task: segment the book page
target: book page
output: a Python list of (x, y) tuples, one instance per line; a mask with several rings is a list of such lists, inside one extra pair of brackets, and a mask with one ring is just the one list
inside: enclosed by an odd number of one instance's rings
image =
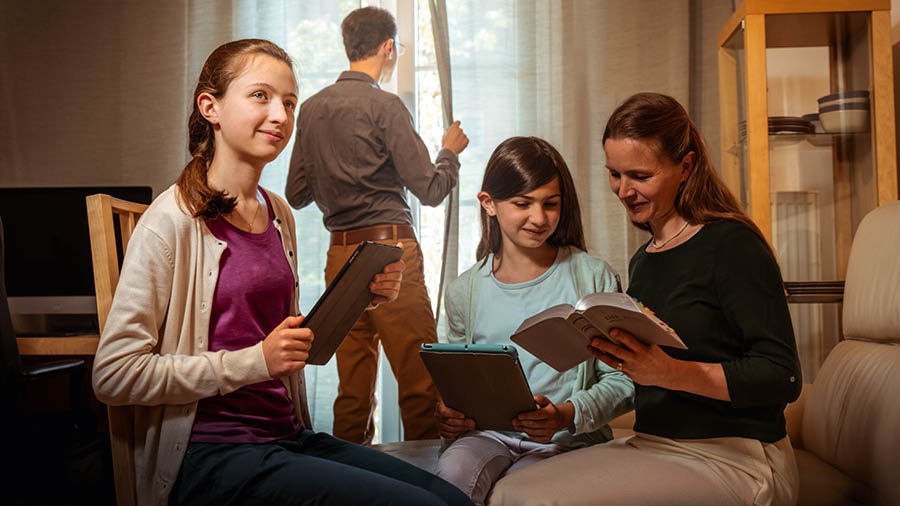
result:
[(515, 333), (518, 333), (542, 321), (557, 318), (566, 319), (571, 315), (574, 309), (570, 304), (560, 304), (549, 308), (526, 319), (522, 323), (517, 329)]
[(657, 318), (644, 312), (612, 306), (595, 306), (583, 311), (585, 317), (607, 337), (612, 329), (617, 328), (625, 331), (646, 344), (651, 344), (686, 349), (684, 344), (674, 331)]
[(625, 310), (637, 312), (640, 310), (631, 297), (624, 293), (616, 292), (599, 292), (586, 295), (581, 298), (575, 306), (575, 310), (582, 311), (595, 306), (605, 306), (614, 307)]
[(540, 321), (529, 327), (522, 330), (511, 336), (511, 340), (524, 348), (541, 360), (560, 372), (565, 371), (592, 357), (588, 350), (589, 340), (587, 336), (582, 333), (581, 329), (591, 325), (579, 313), (573, 313), (568, 319), (552, 318)]

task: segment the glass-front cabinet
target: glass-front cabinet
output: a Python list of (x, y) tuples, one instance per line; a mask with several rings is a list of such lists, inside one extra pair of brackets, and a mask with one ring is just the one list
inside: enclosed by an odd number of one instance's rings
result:
[(720, 30), (718, 55), (722, 154), (720, 174), (775, 249), (786, 284), (806, 381), (812, 380), (826, 354), (840, 338), (839, 307), (852, 237), (861, 218), (875, 207), (898, 199), (890, 9), (890, 0), (792, 2), (765, 0), (745, 0)]

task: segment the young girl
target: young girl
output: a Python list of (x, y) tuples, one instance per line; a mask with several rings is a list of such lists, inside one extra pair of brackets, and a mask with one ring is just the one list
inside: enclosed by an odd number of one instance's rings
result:
[[(470, 504), (463, 494), (442, 480), (387, 455), (311, 431), (302, 373), (313, 334), (299, 326), (296, 238), (292, 215), (284, 200), (257, 186), (264, 166), (279, 155), (292, 135), (298, 90), (288, 54), (269, 41), (250, 39), (225, 43), (210, 55), (200, 74), (189, 124), (189, 149), (193, 156), (175, 185), (163, 192), (143, 215), (131, 239), (112, 306), (96, 355), (92, 380), (99, 399), (110, 405), (134, 405), (136, 496), (139, 504), (415, 504)], [(387, 266), (369, 285), (377, 303), (397, 298), (403, 262)]]
[[(500, 144), (488, 161), (480, 194), (482, 237), (476, 255), (479, 262), (448, 286), (446, 304), (450, 330), (449, 342), (489, 344), (512, 344), (509, 338), (524, 319), (553, 305), (576, 302), (583, 294), (619, 290), (617, 275), (605, 262), (586, 253), (576, 189), (564, 159), (547, 141), (533, 137), (513, 137)], [(524, 350), (520, 350), (520, 360), (539, 409), (519, 415), (512, 423), (519, 433), (479, 431), (471, 418), (440, 403), (435, 412), (442, 437), (453, 441), (439, 459), (437, 474), (466, 492), (476, 504), (483, 504), (495, 481), (508, 473), (574, 448), (610, 440), (612, 435), (607, 421), (632, 409), (633, 383), (624, 375), (594, 359), (566, 372), (559, 373)]]

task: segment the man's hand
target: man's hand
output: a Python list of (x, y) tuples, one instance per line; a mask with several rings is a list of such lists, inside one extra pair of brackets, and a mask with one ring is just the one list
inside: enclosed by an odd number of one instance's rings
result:
[(466, 148), (469, 142), (468, 138), (460, 127), (460, 121), (455, 121), (444, 132), (442, 139), (442, 149), (448, 149), (458, 155)]
[(289, 317), (284, 320), (263, 340), (262, 346), (267, 368), (271, 377), (276, 378), (289, 375), (303, 368), (306, 364), (310, 347), (314, 338), (312, 330), (305, 328), (297, 328), (304, 318), (300, 317)]

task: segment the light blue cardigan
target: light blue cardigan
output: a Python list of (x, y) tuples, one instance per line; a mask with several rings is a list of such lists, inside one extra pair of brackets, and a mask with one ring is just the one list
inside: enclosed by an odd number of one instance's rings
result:
[[(572, 446), (580, 446), (609, 441), (612, 437), (612, 431), (608, 425), (610, 420), (633, 409), (634, 385), (628, 377), (594, 358), (579, 365), (570, 400), (580, 408), (580, 420), (576, 426), (568, 429), (572, 437), (568, 440), (553, 439), (556, 442)], [(446, 311), (451, 332), (443, 342), (473, 344), (473, 320), (478, 306), (481, 283), (485, 276), (481, 271), (482, 262), (478, 262), (448, 285), (446, 292)], [(576, 248), (568, 247), (568, 253), (571, 257), (569, 261), (578, 296), (599, 292), (621, 291), (618, 275), (607, 263)]]

